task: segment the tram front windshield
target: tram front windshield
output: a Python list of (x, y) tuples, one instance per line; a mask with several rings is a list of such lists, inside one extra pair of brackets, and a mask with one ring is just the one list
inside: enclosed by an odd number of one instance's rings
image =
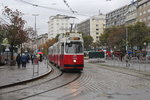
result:
[(71, 43), (66, 43), (65, 49), (66, 53), (83, 53), (83, 47), (81, 42), (69, 42)]

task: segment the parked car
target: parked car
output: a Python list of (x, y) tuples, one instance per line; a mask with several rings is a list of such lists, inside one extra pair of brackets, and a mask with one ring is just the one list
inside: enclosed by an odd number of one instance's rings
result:
[(146, 57), (149, 61), (150, 59), (150, 54), (147, 54)]

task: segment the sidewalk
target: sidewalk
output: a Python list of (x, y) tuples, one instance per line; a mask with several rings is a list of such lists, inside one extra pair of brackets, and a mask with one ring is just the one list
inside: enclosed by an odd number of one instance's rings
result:
[[(36, 73), (38, 69), (38, 65), (34, 65), (34, 68), (33, 65), (31, 63), (27, 63), (26, 68), (22, 68), (22, 65), (19, 69), (16, 64), (16, 66), (10, 66), (6, 65), (4, 66), (0, 66), (0, 88), (2, 88), (15, 85), (30, 81), (40, 78), (50, 73), (51, 72), (51, 68), (48, 66), (47, 65), (44, 60), (43, 62), (39, 62), (39, 73)], [(33, 71), (33, 67), (34, 69), (34, 74)]]

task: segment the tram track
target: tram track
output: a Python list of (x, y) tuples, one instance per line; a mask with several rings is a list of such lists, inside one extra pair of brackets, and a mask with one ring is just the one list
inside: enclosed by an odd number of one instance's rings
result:
[[(138, 72), (140, 71), (131, 70), (123, 68), (118, 67), (120, 68), (116, 67), (111, 67), (107, 65), (99, 64), (95, 64), (94, 65), (98, 67), (96, 68), (100, 68), (108, 70), (115, 72), (121, 73), (124, 74), (131, 76), (137, 77), (140, 78), (150, 81), (150, 75), (148, 75)], [(89, 62), (88, 64), (90, 64)]]
[[(56, 71), (60, 72), (59, 71), (61, 72), (59, 75), (56, 75), (58, 76), (52, 75), (55, 76), (55, 77), (49, 79), (49, 80), (41, 82), (37, 84), (32, 85), (25, 87), (17, 89), (11, 90), (12, 91), (1, 92), (0, 95), (0, 99), (4, 100), (8, 100), (6, 99), (12, 96), (14, 96), (14, 100), (20, 100), (32, 97), (40, 94), (45, 93), (49, 91), (50, 91), (60, 88), (69, 84), (73, 82), (79, 78), (81, 74), (77, 73), (79, 74), (74, 74), (73, 72), (72, 76), (74, 76), (69, 80), (65, 82), (65, 81), (61, 83), (61, 80), (59, 83), (59, 79), (62, 80), (65, 78), (63, 77), (69, 73), (63, 73), (59, 70), (55, 67), (52, 67), (55, 69), (51, 72), (54, 73), (56, 72), (54, 71), (58, 72)], [(51, 75), (53, 74), (49, 74)], [(54, 85), (51, 85), (52, 84)]]
[(19, 99), (19, 100), (23, 100), (28, 98), (33, 97), (37, 95), (38, 95), (48, 92), (52, 91), (56, 89), (58, 89), (70, 84), (75, 81), (80, 77), (81, 73), (79, 74), (78, 75), (78, 76), (72, 80), (59, 86), (52, 88), (42, 92), (32, 95)]
[[(57, 68), (53, 67), (52, 68), (52, 64), (51, 66), (52, 70), (50, 74), (49, 75), (44, 77), (44, 80), (43, 78), (41, 82), (40, 78), (39, 80), (35, 80), (24, 84), (20, 84), (19, 86), (14, 86), (6, 88), (1, 89), (1, 91), (4, 91), (2, 92), (0, 92), (0, 95), (9, 93), (14, 92), (25, 89), (40, 85), (40, 84), (44, 84), (45, 83), (53, 80), (59, 77), (63, 74), (61, 71), (55, 69)], [(5, 90), (7, 92), (4, 92)]]
[[(137, 89), (136, 87), (141, 85), (143, 83), (139, 82), (141, 83), (129, 83), (129, 85), (124, 85), (120, 83), (126, 82), (128, 83), (128, 82), (132, 80), (132, 81), (137, 80), (145, 80), (150, 81), (150, 79), (144, 78), (137, 75), (135, 75), (139, 73), (131, 74), (134, 72), (123, 72), (119, 70), (118, 71), (116, 70), (105, 68), (102, 67), (102, 68), (97, 65), (94, 64), (95, 65), (88, 64), (88, 66), (92, 66), (92, 67), (87, 67), (88, 68), (83, 70), (86, 70), (86, 73), (83, 73), (79, 80), (75, 82), (81, 85), (81, 87), (76, 87), (74, 92), (70, 93), (59, 98), (56, 100), (75, 100), (79, 97), (81, 97), (85, 96), (85, 97), (91, 94), (97, 93), (96, 97), (97, 96), (102, 96), (100, 95), (110, 96), (109, 93), (107, 94), (108, 91), (118, 89), (118, 88), (123, 89), (127, 89), (125, 88), (132, 89)], [(112, 71), (111, 74), (113, 74), (115, 72), (119, 73), (114, 76), (116, 77), (109, 78), (115, 81), (112, 81), (108, 79), (104, 79), (104, 75), (106, 75), (107, 78), (109, 75), (109, 73), (107, 77), (107, 74), (102, 74), (96, 70), (95, 69), (97, 69), (98, 67), (98, 70), (103, 69), (105, 69), (103, 73), (107, 72), (108, 71)], [(118, 80), (122, 79), (126, 78), (125, 74), (126, 75), (133, 76), (126, 79), (126, 81), (121, 80), (124, 82), (119, 83), (116, 81), (118, 81), (116, 78), (117, 76), (120, 77), (120, 76), (121, 74), (121, 78)], [(147, 84), (143, 85), (141, 86), (147, 86)], [(87, 66), (87, 63), (86, 65), (85, 63), (86, 67)], [(74, 85), (73, 89), (75, 87)], [(95, 67), (94, 68), (94, 69), (92, 68)], [(89, 79), (90, 78), (92, 79)]]

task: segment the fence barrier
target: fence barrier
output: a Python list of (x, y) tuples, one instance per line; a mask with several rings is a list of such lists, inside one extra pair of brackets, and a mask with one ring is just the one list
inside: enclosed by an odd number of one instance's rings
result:
[(125, 58), (122, 59), (122, 60), (118, 57), (112, 57), (114, 58), (110, 57), (108, 57), (106, 58), (102, 59), (104, 60), (100, 59), (95, 59), (97, 58), (93, 59), (89, 59), (88, 62), (93, 63), (101, 63), (106, 64), (112, 66), (123, 67), (133, 70), (140, 71), (149, 72), (150, 74), (150, 60), (145, 57), (141, 57), (139, 58), (135, 57), (131, 57), (130, 60), (129, 58), (127, 62)]

